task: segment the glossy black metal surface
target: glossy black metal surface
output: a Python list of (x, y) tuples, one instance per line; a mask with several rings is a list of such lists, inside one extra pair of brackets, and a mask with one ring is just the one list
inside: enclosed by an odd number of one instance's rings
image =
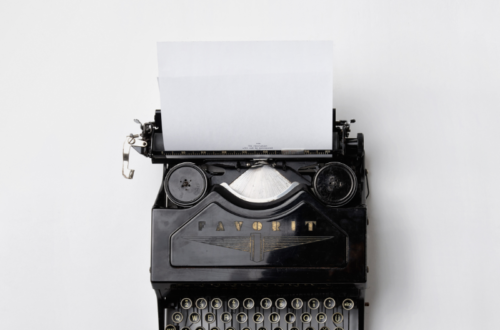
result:
[[(152, 211), (151, 281), (158, 300), (159, 329), (174, 330), (345, 330), (364, 330), (364, 294), (367, 277), (367, 213), (365, 202), (367, 191), (367, 180), (364, 162), (364, 137), (359, 133), (356, 138), (349, 138), (350, 127), (348, 121), (337, 121), (334, 111), (334, 128), (331, 155), (264, 155), (266, 163), (288, 180), (297, 184), (288, 194), (264, 203), (254, 203), (238, 198), (221, 184), (229, 184), (262, 161), (250, 155), (197, 156), (190, 159), (184, 154), (173, 156), (162, 151), (161, 129), (161, 113), (157, 111), (154, 122), (143, 125), (142, 138), (149, 143), (145, 148), (134, 148), (153, 162), (163, 164), (164, 170), (161, 186)], [(186, 160), (193, 163), (181, 179), (175, 172)], [(268, 310), (259, 303), (266, 297), (273, 302)], [(252, 299), (256, 304), (250, 308), (244, 308), (244, 299)], [(304, 306), (294, 309), (293, 299), (302, 299)], [(336, 305), (331, 308), (324, 303), (327, 298), (335, 299)], [(306, 303), (315, 298), (319, 303), (317, 310)], [(183, 308), (182, 302), (186, 298), (193, 303)], [(217, 309), (210, 303), (215, 299), (221, 302)], [(195, 188), (205, 185), (206, 192), (200, 193)], [(255, 315), (261, 313), (263, 322), (256, 322)], [(303, 313), (311, 315), (311, 321), (302, 319)], [(286, 322), (291, 313), (296, 319), (292, 322)], [(196, 305), (197, 300), (206, 301), (206, 305)], [(283, 309), (279, 308), (279, 301), (287, 304)], [(271, 322), (277, 314), (280, 320)], [(234, 308), (234, 299), (240, 304)], [(240, 318), (243, 312), (248, 319)]]

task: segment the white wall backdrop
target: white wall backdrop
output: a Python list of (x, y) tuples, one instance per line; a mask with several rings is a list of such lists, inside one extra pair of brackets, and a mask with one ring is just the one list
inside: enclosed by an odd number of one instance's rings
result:
[(499, 185), (500, 23), (500, 2), (492, 0), (348, 1), (209, 1), (21, 1), (3, 0), (0, 4), (0, 125), (2, 151), (0, 179), (0, 329), (157, 329), (155, 296), (149, 282), (150, 210), (160, 183), (161, 168), (133, 153), (130, 165), (137, 170), (133, 181), (121, 178), (121, 148), (125, 135), (138, 130), (132, 119), (151, 120), (158, 103), (156, 41), (243, 40), (335, 40), (334, 104), (341, 118), (358, 120), (352, 131), (365, 133), (371, 192), (369, 203), (369, 277), (367, 329), (487, 329), (497, 324), (500, 265)]

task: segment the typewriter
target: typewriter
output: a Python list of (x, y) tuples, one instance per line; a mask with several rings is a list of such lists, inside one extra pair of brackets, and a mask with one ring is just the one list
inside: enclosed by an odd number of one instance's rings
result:
[(364, 161), (364, 139), (362, 134), (349, 138), (350, 126), (354, 121), (337, 120), (333, 109), (332, 150), (275, 151), (271, 150), (237, 151), (165, 151), (163, 145), (161, 111), (157, 109), (153, 121), (143, 124), (139, 122), (142, 133), (127, 136), (123, 151), (123, 175), (130, 180), (135, 172), (129, 168), (129, 156), (131, 148), (164, 168), (160, 188), (152, 209), (151, 282), (157, 296), (159, 330), (364, 330), (365, 291), (367, 278), (367, 212), (365, 201), (369, 194), (368, 179)]

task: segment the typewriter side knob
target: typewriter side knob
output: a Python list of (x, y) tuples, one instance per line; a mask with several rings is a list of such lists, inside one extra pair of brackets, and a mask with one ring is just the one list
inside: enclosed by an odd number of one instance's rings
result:
[(316, 196), (323, 202), (329, 206), (338, 207), (345, 205), (354, 197), (357, 189), (357, 179), (353, 170), (343, 163), (335, 162), (327, 164), (318, 171), (314, 177), (313, 184)]
[(170, 170), (165, 179), (164, 184), (165, 191), (171, 201), (179, 206), (185, 207), (193, 205), (202, 199), (207, 189), (207, 178), (204, 172), (199, 167), (192, 163), (182, 163), (175, 166)]

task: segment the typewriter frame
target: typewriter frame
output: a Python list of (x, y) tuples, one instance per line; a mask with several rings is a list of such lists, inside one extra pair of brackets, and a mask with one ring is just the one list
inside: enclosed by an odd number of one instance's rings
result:
[[(143, 155), (152, 159), (152, 163), (163, 164), (163, 174), (161, 186), (152, 210), (152, 234), (151, 281), (158, 299), (159, 329), (164, 329), (167, 323), (166, 310), (176, 305), (172, 301), (180, 299), (192, 291), (222, 292), (221, 296), (241, 295), (246, 292), (255, 294), (255, 288), (264, 288), (268, 291), (283, 294), (283, 288), (293, 289), (298, 294), (307, 295), (311, 289), (318, 292), (335, 292), (343, 296), (355, 297), (358, 314), (358, 329), (364, 329), (364, 300), (368, 270), (367, 263), (367, 224), (366, 198), (370, 194), (364, 162), (364, 137), (359, 133), (355, 139), (349, 138), (350, 126), (347, 121), (336, 121), (335, 108), (333, 114), (333, 128), (332, 150), (303, 151), (287, 153), (264, 151), (252, 154), (237, 152), (164, 152), (160, 110), (156, 110), (154, 122), (141, 125), (142, 131), (141, 135), (130, 135), (126, 143)], [(342, 228), (349, 235), (345, 267), (324, 267), (320, 264), (310, 267), (179, 267), (174, 267), (170, 261), (171, 247), (170, 236), (180, 227), (192, 219), (212, 202), (235, 214), (250, 218), (255, 217), (256, 210), (247, 208), (248, 204), (237, 202), (233, 204), (231, 198), (220, 189), (212, 189), (202, 200), (192, 207), (182, 209), (168, 204), (163, 181), (170, 168), (182, 162), (191, 161), (197, 163), (213, 160), (234, 161), (238, 162), (245, 161), (251, 162), (256, 159), (273, 161), (274, 166), (281, 167), (286, 170), (286, 162), (308, 162), (323, 164), (333, 161), (339, 161), (354, 168), (358, 181), (358, 191), (352, 201), (342, 207), (327, 207), (316, 197), (309, 187), (302, 186), (287, 196), (287, 200), (278, 200), (259, 210), (259, 216), (266, 217), (278, 212), (294, 203), (306, 203)]]

